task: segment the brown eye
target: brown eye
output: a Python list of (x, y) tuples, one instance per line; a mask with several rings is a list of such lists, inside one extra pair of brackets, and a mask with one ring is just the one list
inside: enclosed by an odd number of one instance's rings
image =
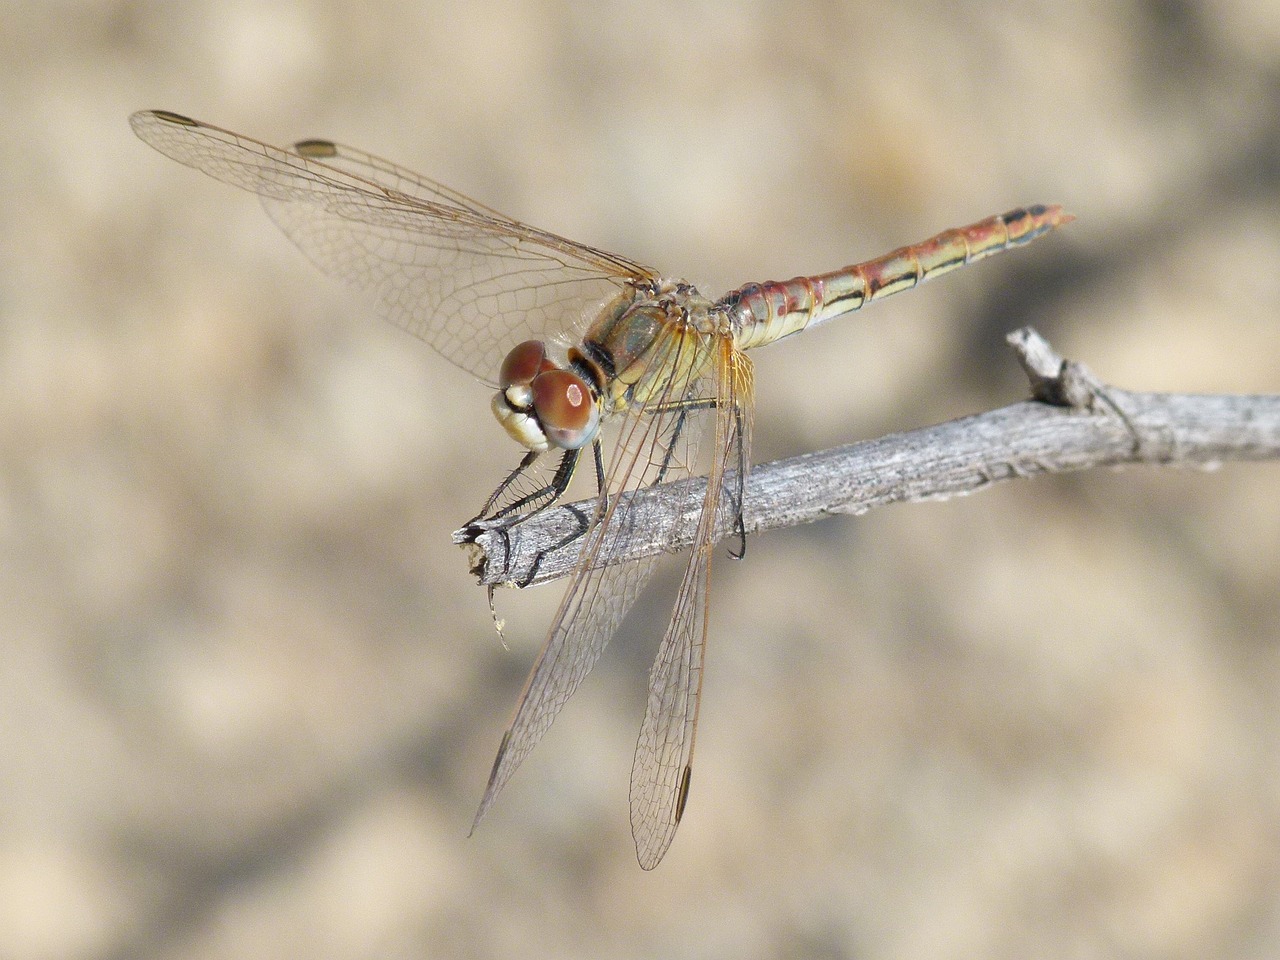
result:
[(531, 340), (520, 343), (509, 352), (502, 363), (499, 375), (499, 387), (503, 390), (513, 385), (528, 385), (544, 370), (555, 369), (553, 364), (547, 359), (544, 343)]
[(537, 417), (547, 436), (555, 445), (565, 449), (577, 449), (589, 442), (595, 435), (598, 424), (598, 410), (584, 381), (570, 371), (552, 369), (538, 375), (532, 384), (533, 404)]

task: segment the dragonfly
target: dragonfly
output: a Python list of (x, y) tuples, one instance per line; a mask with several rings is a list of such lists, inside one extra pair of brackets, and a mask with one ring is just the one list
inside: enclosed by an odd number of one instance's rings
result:
[(745, 285), (716, 299), (636, 261), (521, 223), (432, 180), (358, 149), (315, 138), (279, 148), (166, 110), (132, 114), (133, 132), (161, 153), (218, 180), (257, 194), (270, 218), (324, 272), (374, 294), (385, 316), (492, 389), (491, 412), (525, 453), (489, 498), (475, 521), (512, 527), (557, 503), (584, 462), (596, 476), (595, 509), (583, 522), (579, 557), (503, 738), (472, 827), (473, 831), (598, 659), (655, 568), (657, 556), (622, 560), (611, 553), (626, 537), (605, 537), (638, 522), (627, 506), (626, 492), (705, 474), (706, 485), (685, 484), (697, 522), (693, 545), (654, 662), (630, 780), (630, 820), (639, 864), (648, 871), (663, 860), (683, 816), (689, 792), (709, 627), (709, 586), (713, 544), (728, 514), (745, 550), (741, 491), (750, 460), (753, 370), (747, 351), (798, 333), (981, 259), (1028, 243), (1074, 218), (1057, 205), (1025, 206), (828, 273)]

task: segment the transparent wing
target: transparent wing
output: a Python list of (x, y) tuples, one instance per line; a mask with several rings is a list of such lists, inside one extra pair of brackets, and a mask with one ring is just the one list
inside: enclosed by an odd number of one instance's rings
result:
[(706, 356), (690, 357), (681, 351), (706, 351), (708, 340), (674, 330), (655, 344), (651, 367), (687, 371), (671, 378), (663, 396), (645, 410), (631, 413), (624, 419), (607, 468), (608, 509), (596, 516), (584, 538), (583, 552), (505, 734), (472, 827), (478, 825), (515, 770), (535, 746), (597, 660), (654, 569), (657, 556), (623, 563), (611, 563), (610, 551), (623, 543), (628, 527), (641, 521), (619, 495), (660, 481), (682, 479), (694, 474), (697, 444), (711, 418), (712, 407), (689, 402), (712, 396), (713, 383), (703, 372), (707, 369)]
[(656, 272), (630, 260), (574, 242), (511, 219), (448, 188), (367, 153), (326, 141), (302, 141), (289, 151), (166, 111), (143, 111), (129, 118), (136, 135), (161, 153), (224, 182), (258, 194), (272, 219), (322, 271), (376, 294), (387, 317), (478, 378), (492, 381), (507, 350), (522, 339), (549, 339), (582, 323), (585, 316), (629, 283), (655, 280)]
[(743, 470), (749, 462), (752, 384), (750, 360), (726, 341), (723, 345), (716, 386), (716, 426), (711, 465), (693, 549), (680, 586), (671, 620), (660, 644), (651, 673), (647, 705), (633, 764), (630, 792), (631, 823), (639, 864), (648, 871), (657, 866), (670, 846), (683, 813), (689, 789), (699, 709), (709, 616), (708, 605), (711, 558), (717, 529), (723, 529), (727, 518), (721, 512), (722, 505), (730, 512), (740, 510), (736, 492), (726, 500), (722, 498), (727, 464), (737, 450), (736, 465)]

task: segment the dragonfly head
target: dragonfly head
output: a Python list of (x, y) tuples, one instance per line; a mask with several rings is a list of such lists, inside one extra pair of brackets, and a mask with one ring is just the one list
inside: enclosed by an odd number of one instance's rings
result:
[(553, 446), (570, 450), (583, 447), (594, 439), (599, 427), (599, 405), (585, 381), (575, 373), (559, 366), (548, 357), (543, 342), (531, 340), (521, 343), (510, 351), (504, 360), (499, 374), (499, 390), (492, 399), (491, 407), (496, 418), (511, 437), (530, 450), (544, 452)]

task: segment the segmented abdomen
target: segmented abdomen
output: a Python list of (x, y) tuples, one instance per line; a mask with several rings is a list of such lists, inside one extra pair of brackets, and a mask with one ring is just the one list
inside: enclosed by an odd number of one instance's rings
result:
[(1057, 205), (1035, 205), (992, 217), (965, 227), (947, 230), (917, 244), (905, 246), (886, 255), (828, 273), (782, 281), (748, 284), (719, 301), (731, 310), (738, 347), (743, 350), (759, 346), (858, 309), (868, 303), (911, 288), (933, 276), (940, 275), (992, 255), (1022, 245), (1073, 219)]

